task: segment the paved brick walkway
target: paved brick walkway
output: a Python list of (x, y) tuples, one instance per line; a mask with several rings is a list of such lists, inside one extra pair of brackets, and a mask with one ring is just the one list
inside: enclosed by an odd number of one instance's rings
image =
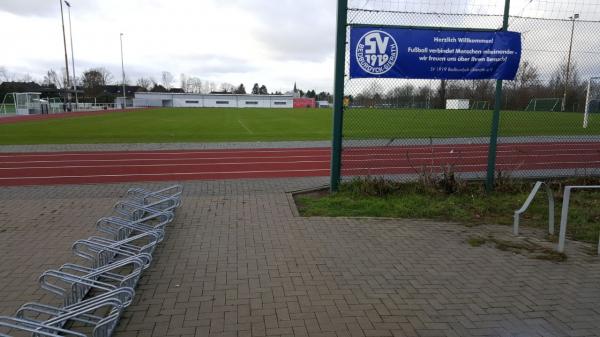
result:
[[(284, 192), (322, 184), (325, 180), (312, 179), (187, 182), (184, 203), (166, 237), (155, 253), (155, 260), (140, 282), (134, 304), (127, 309), (116, 336), (513, 336), (600, 336), (600, 258), (573, 253), (565, 264), (534, 260), (490, 247), (473, 248), (464, 242), (468, 237), (485, 229), (420, 221), (357, 219), (300, 218), (295, 216)], [(95, 219), (106, 214), (128, 186), (117, 185), (2, 188), (0, 194), (0, 315), (13, 313), (21, 303), (32, 300), (53, 300), (37, 288), (36, 279), (42, 271), (68, 261), (75, 261), (68, 249), (74, 240), (93, 234)]]

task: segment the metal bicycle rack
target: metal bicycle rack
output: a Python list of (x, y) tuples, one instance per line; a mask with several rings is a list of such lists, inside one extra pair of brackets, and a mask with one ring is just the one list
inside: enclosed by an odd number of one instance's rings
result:
[(117, 203), (114, 208), (115, 215), (99, 219), (96, 225), (98, 230), (109, 237), (93, 236), (83, 240), (77, 240), (73, 245), (73, 253), (87, 261), (88, 265), (67, 263), (55, 270), (46, 270), (39, 278), (41, 288), (63, 299), (63, 305), (59, 307), (40, 303), (25, 303), (17, 312), (14, 317), (0, 316), (0, 337), (10, 337), (12, 332), (30, 333), (34, 336), (60, 336), (85, 337), (89, 335), (74, 328), (66, 328), (68, 321), (92, 328), (92, 336), (103, 337), (111, 336), (125, 308), (131, 304), (135, 294), (134, 290), (143, 272), (152, 263), (152, 254), (164, 237), (166, 226), (174, 220), (174, 212), (181, 204), (182, 186), (176, 185), (156, 191), (137, 188), (128, 190), (126, 199)]
[(541, 181), (537, 181), (533, 188), (528, 197), (521, 208), (514, 212), (513, 234), (518, 235), (519, 233), (520, 217), (530, 206), (532, 202), (542, 185), (544, 185), (546, 192), (548, 200), (548, 209), (549, 207), (548, 216), (548, 230), (549, 234), (554, 234), (554, 205), (555, 205), (553, 193), (549, 186), (545, 183)]
[[(571, 191), (577, 189), (600, 189), (600, 185), (591, 185), (589, 186), (566, 186), (564, 190), (563, 197), (563, 201), (561, 215), (561, 220), (559, 234), (559, 240), (557, 248), (557, 252), (564, 252), (566, 237), (566, 232), (568, 219)], [(597, 253), (600, 257), (600, 239), (599, 237), (598, 249)]]
[[(554, 234), (554, 209), (555, 203), (553, 193), (549, 186), (545, 182), (537, 181), (528, 197), (521, 208), (514, 212), (513, 234), (518, 235), (519, 233), (520, 217), (530, 206), (532, 202), (542, 185), (544, 184), (548, 200), (548, 229), (549, 234)], [(565, 186), (563, 194), (563, 201), (561, 211), (561, 219), (559, 231), (559, 238), (556, 251), (562, 253), (564, 252), (566, 239), (566, 233), (570, 203), (570, 198), (572, 191), (577, 189), (582, 190), (596, 190), (600, 189), (600, 185), (591, 185), (589, 186)], [(600, 237), (599, 237), (597, 254), (600, 256)]]

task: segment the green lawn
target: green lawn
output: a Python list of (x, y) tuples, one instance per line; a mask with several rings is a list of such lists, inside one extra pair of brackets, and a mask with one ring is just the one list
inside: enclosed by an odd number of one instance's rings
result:
[[(345, 112), (344, 130), (346, 137), (360, 139), (376, 137), (392, 138), (489, 137), (491, 126), (492, 112), (476, 110), (403, 110), (371, 109), (356, 109)], [(596, 115), (591, 116), (588, 130), (582, 128), (583, 113), (513, 111), (501, 111), (500, 136), (569, 135), (600, 135), (600, 116)]]
[(0, 104), (0, 117), (4, 114), (14, 114), (16, 113), (15, 106), (14, 104)]
[[(493, 224), (512, 225), (514, 211), (519, 209), (528, 196), (534, 181), (511, 180), (498, 187), (495, 194), (485, 194), (483, 183), (458, 181), (458, 191), (449, 194), (441, 188), (417, 183), (399, 183), (370, 178), (364, 178), (341, 184), (340, 193), (332, 195), (326, 193), (296, 196), (299, 211), (304, 216), (329, 216), (334, 217), (345, 216), (390, 217), (416, 219), (428, 219), (452, 221), (473, 225), (482, 224)], [(570, 204), (568, 233), (571, 238), (597, 244), (600, 233), (600, 191), (581, 191), (572, 195)], [(548, 205), (545, 194), (540, 191), (535, 201), (522, 217), (521, 225), (547, 229)], [(563, 184), (578, 185), (598, 184), (598, 178), (548, 182), (556, 192)], [(555, 223), (557, 232), (562, 201), (562, 193), (555, 192)]]
[[(269, 141), (294, 140), (331, 140), (331, 109), (239, 109), (223, 108), (181, 109), (167, 108), (124, 113), (115, 113), (59, 119), (52, 119), (0, 125), (0, 144), (38, 144), (179, 142)], [(346, 111), (344, 133), (347, 138), (408, 138), (488, 136), (491, 122), (491, 111), (405, 110), (377, 109), (351, 109)], [(592, 116), (589, 129), (581, 128), (582, 115), (574, 113), (534, 112), (509, 112), (503, 112), (500, 136), (523, 135), (600, 135), (600, 116)]]
[(56, 144), (79, 143), (132, 143), (155, 142), (207, 142), (240, 141), (317, 140), (330, 139), (330, 129), (331, 111), (323, 109), (227, 109), (214, 108), (194, 109), (167, 109), (160, 109), (59, 119), (53, 119), (0, 125), (0, 144)]

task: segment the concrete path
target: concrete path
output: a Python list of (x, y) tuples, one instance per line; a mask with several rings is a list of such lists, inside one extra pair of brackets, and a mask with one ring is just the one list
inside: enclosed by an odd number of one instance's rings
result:
[[(153, 263), (141, 279), (134, 304), (127, 309), (115, 336), (498, 336), (600, 336), (600, 258), (573, 251), (577, 245), (568, 242), (569, 259), (563, 263), (536, 260), (487, 246), (475, 248), (465, 243), (469, 236), (491, 230), (510, 233), (509, 227), (467, 227), (428, 221), (334, 218), (302, 218), (297, 216), (286, 192), (325, 184), (327, 179), (305, 179), (253, 180), (186, 182), (184, 203), (167, 232), (166, 239), (156, 250)], [(37, 278), (43, 271), (77, 259), (70, 254), (70, 245), (77, 239), (95, 234), (94, 221), (110, 212), (112, 206), (131, 185), (109, 184), (0, 188), (0, 315), (12, 314), (24, 302), (35, 300), (51, 303), (56, 300), (38, 288)]]

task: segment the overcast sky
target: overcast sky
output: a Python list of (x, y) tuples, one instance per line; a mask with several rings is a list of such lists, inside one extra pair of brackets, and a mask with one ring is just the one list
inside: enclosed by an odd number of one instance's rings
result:
[[(226, 82), (236, 85), (243, 83), (248, 87), (257, 82), (267, 85), (270, 91), (291, 89), (296, 81), (300, 88), (332, 91), (335, 18), (335, 0), (126, 0), (72, 0), (71, 18), (73, 25), (73, 41), (77, 73), (91, 67), (105, 67), (120, 79), (120, 57), (119, 34), (124, 32), (125, 71), (133, 83), (140, 76), (151, 76), (158, 80), (162, 71), (169, 71), (178, 79), (181, 72), (207, 81)], [(0, 0), (0, 29), (3, 33), (3, 50), (0, 54), (0, 66), (17, 75), (29, 74), (36, 79), (41, 79), (47, 70), (64, 68), (64, 57), (59, 0)], [(65, 6), (66, 29), (68, 35), (68, 19)]]
[[(235, 85), (243, 82), (248, 89), (256, 82), (267, 85), (270, 91), (289, 91), (297, 81), (299, 88), (332, 91), (336, 9), (336, 0), (72, 0), (73, 37), (77, 74), (92, 67), (105, 67), (120, 81), (120, 58), (119, 33), (124, 32), (125, 67), (128, 79), (134, 83), (139, 76), (152, 77), (159, 82), (161, 71), (170, 71), (175, 77), (177, 86), (181, 73), (217, 83), (226, 82)], [(59, 0), (0, 0), (0, 27), (3, 37), (0, 65), (18, 77), (27, 74), (40, 81), (47, 70), (64, 68), (64, 57)], [(511, 20), (511, 28), (524, 32), (524, 47), (529, 58), (536, 61), (545, 75), (551, 74), (566, 57), (570, 27), (569, 21), (553, 23)], [(502, 14), (504, 0), (365, 0), (349, 0), (349, 7), (410, 12), (428, 12), (486, 14)], [(581, 20), (600, 20), (600, 0), (512, 0), (511, 15), (532, 16), (565, 20), (573, 12), (581, 13)], [(574, 44), (574, 60), (581, 67), (597, 67), (597, 23), (578, 26)], [(498, 18), (451, 16), (408, 15), (398, 15), (399, 24), (415, 23), (441, 25), (450, 18), (449, 25), (484, 26), (488, 20), (494, 28), (501, 22)], [(351, 12), (348, 20), (355, 22), (365, 22), (363, 18)], [(68, 19), (65, 6), (65, 18), (68, 32)], [(540, 54), (541, 48), (550, 50)], [(372, 16), (366, 11), (365, 18)]]

